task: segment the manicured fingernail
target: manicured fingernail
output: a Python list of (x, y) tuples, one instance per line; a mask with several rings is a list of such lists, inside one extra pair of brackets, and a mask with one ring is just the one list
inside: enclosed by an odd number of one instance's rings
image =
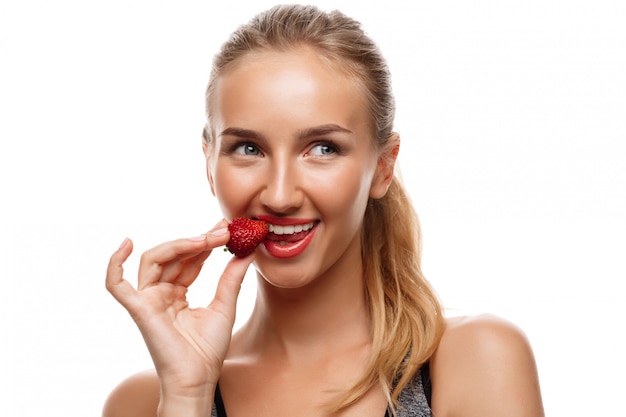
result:
[(188, 240), (193, 241), (202, 241), (206, 239), (206, 235), (204, 233), (203, 235), (195, 236), (197, 237), (188, 238)]
[(229, 229), (225, 228), (222, 228), (211, 232), (212, 235), (215, 236), (220, 236), (224, 235), (227, 231)]
[(119, 249), (121, 249), (125, 247), (128, 243), (129, 242), (129, 238), (125, 238), (119, 247)]

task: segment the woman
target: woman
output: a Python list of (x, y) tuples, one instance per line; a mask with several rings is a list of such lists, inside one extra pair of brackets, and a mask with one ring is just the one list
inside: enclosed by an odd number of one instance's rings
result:
[[(337, 12), (325, 13), (307, 6), (279, 6), (259, 15), (232, 35), (215, 58), (206, 98), (208, 122), (203, 135), (208, 180), (226, 219), (241, 217), (265, 220), (273, 230), (251, 256), (231, 259), (219, 280), (214, 301), (205, 309), (189, 309), (184, 295), (213, 249), (226, 244), (231, 237), (224, 219), (205, 235), (165, 243), (143, 253), (136, 290), (123, 277), (122, 265), (132, 251), (132, 241), (126, 240), (111, 258), (107, 274), (107, 289), (129, 312), (142, 332), (155, 365), (155, 371), (132, 376), (113, 390), (104, 407), (104, 416), (302, 416), (543, 416), (534, 356), (523, 334), (511, 324), (492, 317), (444, 319), (439, 301), (421, 272), (419, 230), (416, 215), (394, 171), (400, 137), (392, 130), (395, 110), (387, 66), (376, 45), (362, 32), (358, 23)], [(258, 295), (251, 317), (232, 337), (236, 301), (242, 278), (252, 262), (258, 275)]]

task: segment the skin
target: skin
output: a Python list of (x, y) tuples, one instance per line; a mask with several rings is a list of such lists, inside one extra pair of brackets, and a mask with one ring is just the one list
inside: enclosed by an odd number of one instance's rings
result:
[[(226, 218), (268, 216), (274, 222), (297, 219), (317, 222), (315, 234), (305, 251), (292, 258), (276, 259), (262, 245), (248, 258), (231, 260), (219, 280), (215, 298), (205, 309), (188, 310), (184, 295), (213, 249), (224, 245), (229, 238), (225, 220), (201, 237), (165, 243), (144, 253), (141, 260), (137, 290), (123, 279), (122, 265), (132, 251), (132, 242), (127, 241), (113, 254), (107, 275), (107, 288), (132, 316), (144, 336), (157, 370), (129, 377), (110, 394), (103, 411), (104, 417), (140, 416), (209, 416), (217, 379), (230, 416), (328, 416), (325, 406), (347, 382), (357, 378), (372, 345), (363, 290), (360, 245), (361, 222), (368, 199), (383, 197), (393, 176), (393, 165), (398, 148), (397, 137), (383, 154), (372, 146), (364, 96), (359, 84), (306, 48), (283, 52), (265, 51), (240, 60), (219, 78), (213, 104), (215, 143), (205, 147), (208, 180)], [(526, 338), (511, 324), (490, 316), (448, 320), (442, 341), (432, 361), (433, 411), (436, 416), (543, 416), (534, 358)], [(237, 296), (243, 275), (253, 261), (259, 281), (257, 300), (249, 321), (231, 338)], [(352, 406), (332, 416), (384, 416), (386, 406), (384, 394), (377, 386)]]

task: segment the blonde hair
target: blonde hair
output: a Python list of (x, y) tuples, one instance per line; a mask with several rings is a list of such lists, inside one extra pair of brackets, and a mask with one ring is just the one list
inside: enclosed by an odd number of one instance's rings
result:
[[(381, 385), (394, 412), (400, 392), (412, 379), (422, 366), (433, 354), (439, 342), (443, 327), (442, 309), (439, 300), (421, 271), (421, 239), (418, 219), (411, 202), (399, 179), (395, 176), (384, 198), (370, 200), (364, 216), (362, 239), (362, 255), (364, 270), (365, 296), (369, 309), (373, 339), (371, 358), (361, 378), (333, 408), (339, 410), (357, 401), (375, 384)], [(237, 59), (251, 53), (264, 50), (286, 50), (301, 46), (314, 47), (324, 58), (346, 70), (360, 81), (367, 98), (372, 124), (374, 146), (382, 151), (393, 136), (395, 105), (388, 66), (377, 45), (366, 35), (358, 22), (337, 11), (325, 12), (313, 6), (281, 5), (259, 14), (232, 34), (215, 57), (206, 96), (208, 121), (203, 133), (205, 144), (211, 144), (213, 136), (211, 129), (211, 100), (216, 80)]]

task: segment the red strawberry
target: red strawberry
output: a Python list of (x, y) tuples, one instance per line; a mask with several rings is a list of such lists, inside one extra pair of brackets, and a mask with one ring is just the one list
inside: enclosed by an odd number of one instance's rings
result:
[(230, 239), (226, 246), (229, 251), (238, 257), (244, 257), (252, 253), (256, 248), (265, 238), (269, 232), (269, 226), (265, 221), (246, 218), (235, 218), (228, 226), (230, 234)]

